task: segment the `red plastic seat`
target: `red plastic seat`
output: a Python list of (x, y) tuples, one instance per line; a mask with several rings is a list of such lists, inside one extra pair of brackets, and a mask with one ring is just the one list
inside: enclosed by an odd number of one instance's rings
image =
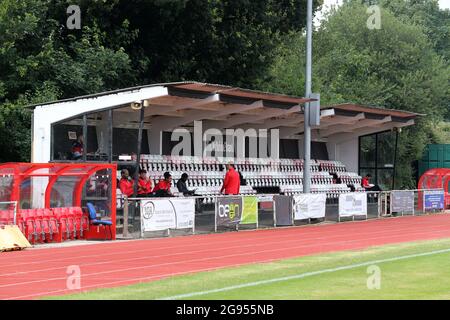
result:
[(9, 224), (10, 212), (9, 210), (1, 210), (0, 213), (0, 225), (5, 225)]
[(37, 241), (38, 235), (36, 225), (34, 218), (34, 214), (32, 213), (32, 209), (27, 209), (25, 210), (21, 210), (21, 218), (23, 222), (24, 227), (25, 235), (28, 240), (33, 243)]
[(70, 228), (67, 216), (67, 208), (53, 208), (52, 210), (55, 218), (58, 223), (58, 241), (61, 241), (70, 237)]
[(40, 209), (42, 208), (38, 209), (35, 209), (35, 221), (36, 221), (40, 224), (41, 230), (40, 228), (41, 240), (44, 241), (49, 238), (50, 234), (50, 230), (48, 218), (45, 217), (45, 209)]
[(62, 208), (64, 209), (67, 221), (68, 231), (68, 239), (75, 239), (77, 234), (77, 227), (76, 218), (72, 209), (71, 211), (70, 208)]
[(56, 219), (51, 209), (44, 209), (43, 212), (43, 220), (48, 231), (49, 232), (46, 231), (47, 236), (47, 240), (51, 242), (54, 240), (56, 234), (58, 234), (58, 224)]
[(77, 238), (83, 238), (85, 230), (86, 232), (89, 228), (89, 220), (88, 216), (84, 214), (82, 208), (80, 207), (72, 207), (67, 209), (72, 213), (75, 222), (75, 226), (77, 233)]

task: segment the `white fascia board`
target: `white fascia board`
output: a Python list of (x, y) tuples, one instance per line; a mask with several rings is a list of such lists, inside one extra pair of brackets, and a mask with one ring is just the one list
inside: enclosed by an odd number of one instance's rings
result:
[(81, 115), (86, 113), (104, 110), (117, 106), (134, 102), (166, 95), (168, 94), (167, 88), (163, 86), (155, 86), (157, 87), (152, 87), (129, 91), (116, 93), (108, 95), (96, 97), (92, 97), (78, 100), (58, 103), (47, 105), (37, 106), (34, 110), (34, 117), (35, 123), (38, 127), (41, 121), (53, 123)]
[(73, 101), (69, 101), (47, 105), (38, 106), (34, 109), (33, 118), (33, 124), (32, 141), (33, 141), (31, 158), (32, 162), (43, 163), (50, 161), (51, 139), (51, 125), (62, 120), (69, 119), (85, 113), (94, 112), (108, 109), (125, 104), (166, 95), (168, 94), (167, 88), (163, 86), (157, 86), (153, 87), (145, 88), (96, 97), (86, 98)]

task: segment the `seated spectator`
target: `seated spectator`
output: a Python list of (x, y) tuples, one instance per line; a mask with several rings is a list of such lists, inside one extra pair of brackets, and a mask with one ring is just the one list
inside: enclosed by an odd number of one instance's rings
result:
[(82, 158), (84, 150), (84, 139), (83, 135), (79, 135), (76, 141), (74, 142), (73, 143), (71, 149), (71, 154), (72, 160), (78, 160)]
[(121, 178), (119, 182), (119, 187), (123, 195), (125, 195), (128, 197), (132, 196), (134, 192), (134, 182), (131, 178), (127, 169), (122, 169), (121, 174)]
[(245, 186), (247, 185), (246, 181), (243, 176), (241, 172), (239, 171), (238, 171), (240, 179), (240, 184), (241, 186)]
[(380, 187), (378, 185), (370, 184), (370, 179), (372, 178), (371, 174), (365, 174), (367, 175), (363, 178), (362, 179), (361, 183), (362, 185), (366, 190), (367, 191), (382, 191)]
[(139, 171), (138, 190), (138, 196), (141, 197), (146, 197), (150, 196), (153, 190), (153, 184), (152, 180), (148, 178), (147, 174), (147, 170), (141, 169)]
[(188, 177), (187, 173), (183, 173), (180, 179), (178, 180), (177, 185), (178, 190), (181, 194), (182, 192), (184, 196), (191, 196), (195, 195), (195, 190), (188, 190), (186, 182), (187, 182), (188, 178)]
[(337, 173), (334, 173), (332, 174), (333, 178), (333, 184), (339, 184), (341, 183), (341, 179), (338, 177)]
[(171, 189), (172, 181), (172, 177), (170, 173), (165, 171), (164, 175), (164, 179), (159, 181), (157, 185), (155, 187), (153, 191), (154, 195), (157, 197), (172, 197), (173, 195), (170, 189)]

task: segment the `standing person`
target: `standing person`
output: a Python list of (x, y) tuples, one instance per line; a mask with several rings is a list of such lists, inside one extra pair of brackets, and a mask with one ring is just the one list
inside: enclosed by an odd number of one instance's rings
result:
[(153, 188), (153, 184), (152, 180), (148, 178), (146, 169), (141, 169), (139, 170), (138, 189), (138, 196), (141, 197), (145, 197), (149, 196), (152, 192)]
[(240, 188), (240, 178), (239, 174), (235, 169), (233, 163), (232, 164), (231, 162), (227, 164), (227, 172), (220, 192), (225, 194), (226, 195), (235, 195), (239, 194)]
[(173, 195), (171, 191), (172, 180), (172, 176), (169, 172), (165, 172), (164, 175), (164, 179), (159, 181), (157, 185), (155, 187), (153, 191), (156, 197), (172, 197)]
[(72, 160), (78, 160), (82, 158), (84, 150), (84, 139), (83, 135), (80, 134), (75, 142), (73, 142), (71, 149)]
[(125, 195), (128, 197), (132, 196), (134, 192), (134, 182), (131, 178), (127, 169), (122, 169), (121, 172), (121, 178), (119, 182), (119, 187), (123, 195)]

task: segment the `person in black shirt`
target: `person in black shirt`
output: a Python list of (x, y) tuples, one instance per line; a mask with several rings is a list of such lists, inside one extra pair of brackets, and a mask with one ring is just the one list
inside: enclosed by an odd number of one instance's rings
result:
[(246, 180), (246, 178), (245, 180), (241, 172), (239, 171), (238, 171), (240, 179), (240, 184), (241, 186), (245, 186), (247, 185)]
[(187, 173), (183, 173), (180, 179), (178, 180), (177, 185), (178, 190), (181, 194), (182, 192), (184, 196), (192, 196), (195, 194), (195, 190), (189, 190), (186, 183), (188, 179), (188, 177)]
[[(187, 173), (183, 173), (180, 179), (178, 180), (177, 185), (178, 191), (184, 195), (185, 196), (199, 196), (195, 194), (196, 190), (189, 190), (187, 187), (187, 183), (188, 177)], [(201, 213), (202, 211), (202, 204), (203, 198), (196, 198), (195, 201), (196, 212)]]

